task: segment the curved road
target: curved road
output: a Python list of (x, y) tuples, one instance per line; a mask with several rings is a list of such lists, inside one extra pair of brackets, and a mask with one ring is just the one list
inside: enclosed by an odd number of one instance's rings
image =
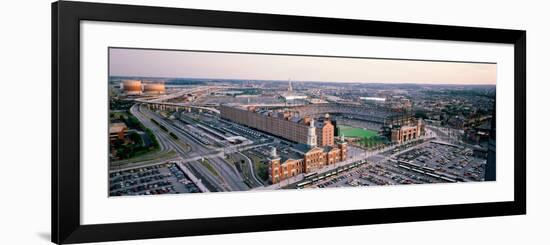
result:
[[(132, 106), (131, 111), (146, 127), (150, 128), (157, 137), (160, 145), (165, 149), (170, 149), (175, 151), (183, 160), (193, 158), (205, 156), (212, 167), (218, 174), (218, 176), (198, 161), (190, 161), (188, 164), (202, 177), (211, 184), (215, 191), (231, 191), (246, 190), (250, 189), (244, 182), (242, 177), (235, 167), (226, 162), (223, 158), (217, 155), (222, 152), (218, 149), (214, 150), (198, 141), (194, 137), (165, 119), (156, 113), (149, 110), (140, 104)], [(170, 132), (174, 133), (179, 139), (177, 140), (171, 137), (158, 126), (150, 121), (151, 117), (160, 124), (167, 128)], [(184, 149), (181, 143), (184, 142), (188, 145), (189, 149)]]

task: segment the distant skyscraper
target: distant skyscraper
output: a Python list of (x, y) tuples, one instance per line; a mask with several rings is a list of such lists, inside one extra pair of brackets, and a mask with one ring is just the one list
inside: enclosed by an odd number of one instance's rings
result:
[(288, 86), (288, 91), (291, 92), (293, 91), (292, 84), (291, 80), (289, 78), (288, 80), (288, 84), (289, 88)]

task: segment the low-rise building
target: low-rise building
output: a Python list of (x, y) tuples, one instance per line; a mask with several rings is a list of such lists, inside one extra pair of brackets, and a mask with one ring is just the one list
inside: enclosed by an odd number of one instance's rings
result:
[(273, 183), (277, 183), (302, 173), (310, 173), (325, 167), (347, 159), (347, 144), (345, 141), (341, 141), (333, 146), (313, 146), (304, 144), (300, 144), (292, 147), (292, 152), (288, 152), (283, 154), (273, 154), (269, 159), (269, 180)]
[(423, 131), (424, 131), (421, 125), (417, 124), (418, 125), (414, 125), (398, 126), (396, 127), (391, 129), (391, 140), (392, 142), (401, 143), (418, 138), (424, 134)]
[(425, 125), (423, 121), (414, 117), (410, 115), (405, 115), (407, 116), (402, 116), (393, 118), (387, 121), (384, 127), (384, 134), (394, 143), (401, 143), (418, 138), (425, 135)]
[(123, 140), (127, 132), (127, 128), (128, 129), (125, 123), (121, 122), (117, 122), (115, 123), (111, 123), (109, 129), (109, 137), (110, 141), (121, 140)]

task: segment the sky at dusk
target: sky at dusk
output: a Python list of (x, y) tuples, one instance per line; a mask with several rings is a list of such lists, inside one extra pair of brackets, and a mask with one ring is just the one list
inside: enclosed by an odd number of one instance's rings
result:
[(109, 55), (109, 76), (161, 77), (232, 79), (263, 80), (325, 81), (337, 82), (391, 83), (460, 84), (496, 84), (496, 64), (479, 63), (445, 62), (397, 60), (357, 58), (346, 58), (276, 55), (200, 52), (164, 50), (130, 49), (111, 48)]

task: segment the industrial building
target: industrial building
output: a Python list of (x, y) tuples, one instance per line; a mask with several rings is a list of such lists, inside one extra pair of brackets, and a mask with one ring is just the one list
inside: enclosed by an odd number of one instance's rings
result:
[(330, 146), (334, 145), (334, 125), (326, 114), (325, 118), (317, 119), (307, 116), (303, 118), (297, 114), (284, 110), (277, 111), (253, 107), (232, 106), (222, 105), (220, 108), (220, 115), (222, 119), (228, 120), (278, 136), (297, 143), (308, 144), (308, 133), (312, 126), (318, 142), (314, 145), (326, 146)]

